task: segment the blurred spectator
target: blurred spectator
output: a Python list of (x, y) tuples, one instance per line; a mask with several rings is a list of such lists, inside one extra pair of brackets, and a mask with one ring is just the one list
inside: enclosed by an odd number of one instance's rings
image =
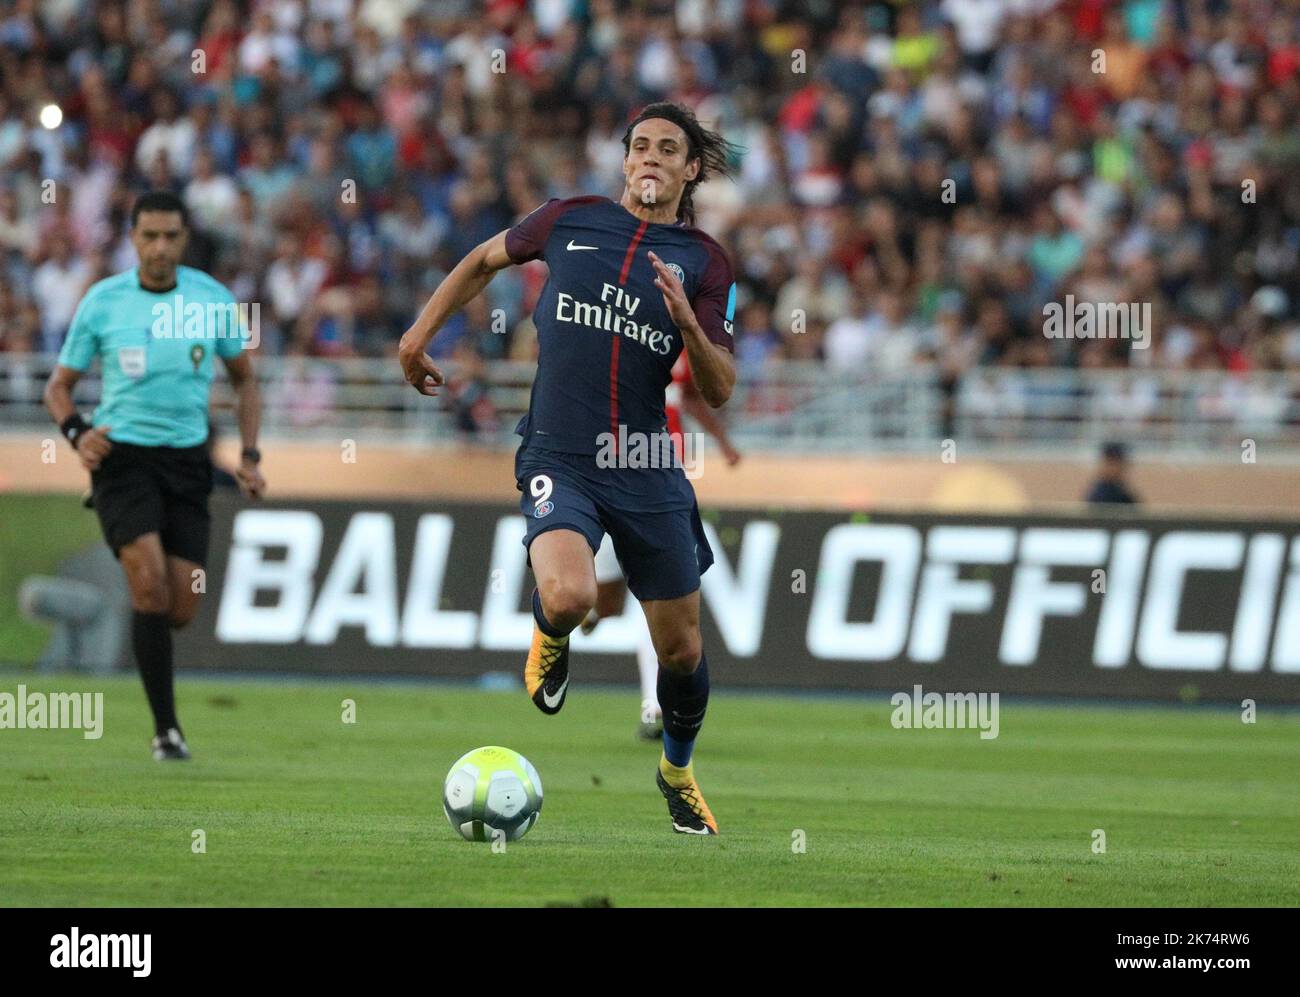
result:
[(32, 280), (32, 296), (41, 313), (40, 348), (46, 352), (56, 352), (69, 326), (79, 300), (91, 281), (91, 269), (87, 261), (74, 255), (70, 241), (62, 234), (56, 234), (50, 239), (48, 258), (35, 269)]
[(36, 246), (36, 223), (34, 217), (21, 211), (15, 191), (9, 187), (0, 188), (0, 251), (7, 259), (11, 253), (18, 258), (34, 253)]
[(153, 122), (139, 136), (135, 151), (135, 164), (141, 173), (146, 174), (152, 169), (160, 156), (165, 157), (169, 179), (180, 181), (189, 178), (195, 142), (195, 130), (193, 122), (187, 117), (180, 116), (177, 97), (166, 88), (157, 88), (151, 97)]
[(193, 177), (184, 190), (184, 200), (191, 214), (194, 225), (212, 232), (232, 236), (237, 235), (237, 211), (239, 199), (238, 187), (230, 176), (216, 172), (215, 158), (209, 150), (203, 148), (195, 155)]
[(1118, 504), (1137, 504), (1140, 500), (1127, 483), (1128, 467), (1127, 449), (1122, 443), (1110, 442), (1103, 446), (1097, 478), (1090, 487), (1086, 496), (1086, 502), (1097, 504), (1113, 503)]
[(872, 341), (877, 332), (878, 317), (873, 314), (869, 297), (860, 289), (855, 289), (851, 296), (849, 308), (829, 324), (825, 334), (824, 347), (828, 366), (834, 369), (853, 369), (865, 366), (866, 362), (872, 351)]
[(500, 421), (490, 397), (483, 358), (473, 346), (463, 342), (454, 352), (455, 366), (447, 381), (447, 404), (452, 409), (457, 430), (465, 437), (471, 440), (491, 441), (500, 427)]
[(782, 346), (781, 337), (772, 324), (770, 310), (762, 301), (752, 301), (740, 311), (736, 331), (735, 355), (738, 369), (752, 376), (772, 360), (778, 357)]
[(286, 330), (295, 323), (324, 283), (327, 271), (322, 260), (303, 255), (301, 238), (294, 232), (286, 231), (279, 236), (275, 259), (267, 271), (266, 288), (273, 320), (282, 330)]
[(274, 135), (269, 132), (262, 132), (253, 136), (250, 143), (251, 163), (240, 171), (240, 184), (251, 191), (259, 211), (272, 215), (294, 182), (297, 171), (290, 163), (280, 158), (280, 151)]

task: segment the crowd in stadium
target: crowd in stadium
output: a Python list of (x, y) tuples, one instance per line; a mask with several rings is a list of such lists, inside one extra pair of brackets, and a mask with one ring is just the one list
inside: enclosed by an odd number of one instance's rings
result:
[[(781, 3), (774, 0), (494, 0), (485, 4), (442, 0), (127, 0), (4, 0), (0, 11), (0, 350), (55, 352), (86, 286), (135, 262), (126, 234), (133, 197), (152, 187), (181, 192), (193, 216), (189, 262), (214, 274), (242, 301), (260, 303), (262, 350), (274, 354), (386, 356), (445, 273), (471, 248), (550, 197), (621, 192), (624, 123), (653, 99), (681, 101), (737, 145), (733, 177), (696, 191), (697, 223), (731, 253), (739, 287), (735, 345), (743, 377), (777, 358), (817, 359), (834, 369), (892, 372), (932, 360), (949, 380), (981, 365), (1300, 370), (1300, 5), (1293, 0), (957, 0), (914, 3)], [(433, 353), (473, 361), (534, 356), (528, 315), (545, 275), (538, 263), (505, 271), (434, 340)], [(1043, 304), (1074, 300), (1152, 304), (1150, 349), (1122, 339), (1052, 339), (1043, 334)]]

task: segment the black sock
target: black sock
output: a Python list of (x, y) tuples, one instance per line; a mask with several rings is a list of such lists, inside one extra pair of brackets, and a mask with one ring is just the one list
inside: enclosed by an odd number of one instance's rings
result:
[(179, 728), (174, 706), (172, 633), (168, 614), (134, 611), (132, 619), (132, 642), (137, 663), (154, 718), (157, 735), (165, 735), (169, 728)]
[(709, 693), (709, 680), (706, 656), (702, 653), (698, 668), (688, 676), (672, 672), (660, 665), (657, 678), (657, 695), (663, 712), (665, 756), (672, 765), (685, 768), (690, 762), (695, 739), (701, 727), (706, 711)]
[(540, 590), (535, 587), (532, 598), (533, 615), (542, 633), (554, 638), (562, 638), (568, 635), (569, 631), (565, 631), (556, 627), (547, 620), (543, 611), (540, 598)]

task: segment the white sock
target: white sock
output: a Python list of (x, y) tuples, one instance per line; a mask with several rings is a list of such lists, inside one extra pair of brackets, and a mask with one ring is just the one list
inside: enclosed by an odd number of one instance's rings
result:
[(640, 713), (643, 722), (647, 722), (647, 718), (656, 719), (661, 715), (661, 709), (657, 699), (657, 682), (659, 665), (656, 653), (647, 626), (638, 642), (636, 654), (640, 680), (642, 704)]

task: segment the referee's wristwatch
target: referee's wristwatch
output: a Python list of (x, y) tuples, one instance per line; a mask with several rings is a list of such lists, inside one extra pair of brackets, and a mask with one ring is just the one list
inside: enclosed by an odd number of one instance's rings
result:
[(244, 447), (241, 452), (241, 459), (256, 464), (260, 463), (261, 457), (261, 453), (259, 449), (255, 447)]

